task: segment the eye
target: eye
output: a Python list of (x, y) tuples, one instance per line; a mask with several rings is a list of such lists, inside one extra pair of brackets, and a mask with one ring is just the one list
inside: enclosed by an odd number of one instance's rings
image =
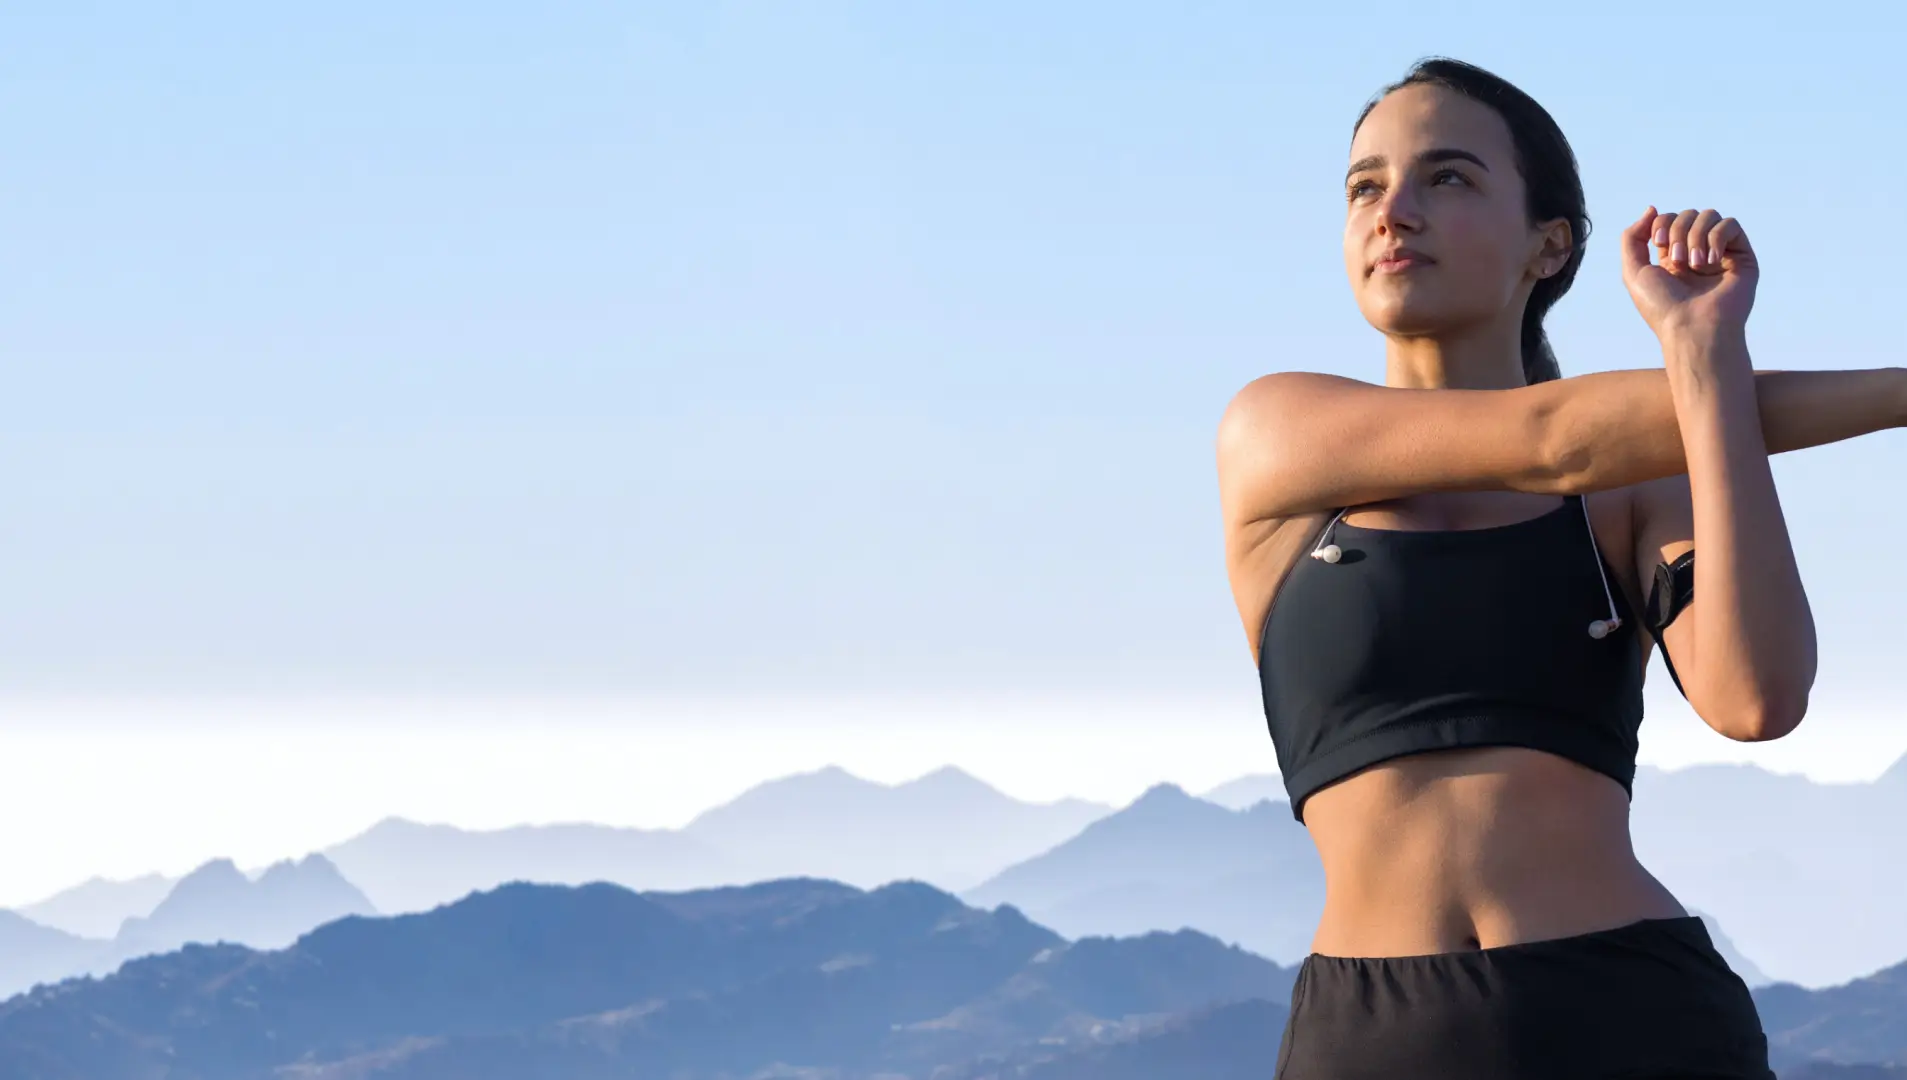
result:
[(1377, 186), (1372, 180), (1360, 180), (1351, 184), (1347, 190), (1347, 199), (1355, 200), (1366, 195), (1373, 194), (1377, 191)]
[(1436, 171), (1433, 175), (1432, 180), (1433, 186), (1442, 183), (1447, 177), (1467, 186), (1471, 183), (1465, 175), (1455, 168), (1444, 168)]

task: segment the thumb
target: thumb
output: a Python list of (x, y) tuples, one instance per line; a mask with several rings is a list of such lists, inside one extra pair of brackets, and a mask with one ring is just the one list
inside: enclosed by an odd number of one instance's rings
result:
[(1652, 204), (1639, 219), (1624, 229), (1621, 235), (1621, 256), (1622, 272), (1625, 280), (1633, 277), (1636, 273), (1650, 265), (1649, 245), (1651, 240), (1651, 229), (1657, 216), (1657, 209)]

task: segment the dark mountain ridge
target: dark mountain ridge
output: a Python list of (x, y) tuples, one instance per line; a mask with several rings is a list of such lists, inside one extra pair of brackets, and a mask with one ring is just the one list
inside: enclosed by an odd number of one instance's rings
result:
[(941, 1065), (1037, 1043), (1055, 1052), (1135, 1034), (1166, 1016), (1248, 998), (1283, 999), (1294, 973), (1197, 933), (1069, 942), (1006, 906), (983, 912), (920, 882), (899, 882), (867, 892), (827, 880), (793, 879), (690, 893), (640, 894), (606, 883), (576, 888), (512, 884), (427, 913), (388, 918), (351, 917), (323, 926), (276, 953), (203, 945), (127, 963), (114, 977), (74, 979), (0, 1004), (0, 1075), (33, 1080), (157, 1076), (226, 1080), (289, 1074), (312, 1080), (363, 1076), (375, 1067), (380, 1080), (456, 1077), (474, 1080), (531, 1074), (591, 1077), (750, 1075), (778, 1064), (925, 1078)]

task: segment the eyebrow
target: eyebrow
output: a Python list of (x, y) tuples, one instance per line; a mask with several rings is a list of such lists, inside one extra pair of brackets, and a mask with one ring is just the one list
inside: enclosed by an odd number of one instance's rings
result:
[[(1488, 173), (1489, 168), (1477, 155), (1464, 150), (1453, 148), (1435, 148), (1420, 154), (1416, 160), (1420, 163), (1427, 163), (1454, 160), (1471, 162)], [(1346, 180), (1357, 173), (1382, 168), (1388, 161), (1383, 155), (1372, 155), (1354, 162), (1346, 173)]]

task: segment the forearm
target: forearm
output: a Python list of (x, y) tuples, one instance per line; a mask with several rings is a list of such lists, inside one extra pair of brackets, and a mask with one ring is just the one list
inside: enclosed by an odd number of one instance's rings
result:
[[(1751, 370), (1743, 328), (1665, 335), (1666, 376), (1686, 458), (1692, 504), (1696, 595), (1701, 599), (1690, 666), (1702, 683), (1687, 688), (1691, 700), (1712, 724), (1754, 739), (1778, 737), (1800, 721), (1817, 667), (1815, 629), (1768, 460), (1772, 447), (1764, 434), (1762, 390), (1766, 383)], [(1807, 381), (1786, 378), (1775, 397), (1784, 404), (1823, 403), (1831, 396), (1813, 392)], [(1783, 418), (1788, 438), (1832, 437), (1835, 425), (1790, 414)], [(1846, 425), (1859, 418), (1851, 400), (1841, 412)]]
[[(1576, 493), (1604, 490), (1689, 472), (1689, 463), (1668, 372), (1657, 369), (1595, 373), (1537, 386), (1545, 394), (1543, 428), (1561, 489)], [(1753, 398), (1766, 450), (1771, 455), (1831, 443), (1890, 428), (1907, 427), (1907, 368), (1836, 371), (1767, 371), (1753, 373)]]

